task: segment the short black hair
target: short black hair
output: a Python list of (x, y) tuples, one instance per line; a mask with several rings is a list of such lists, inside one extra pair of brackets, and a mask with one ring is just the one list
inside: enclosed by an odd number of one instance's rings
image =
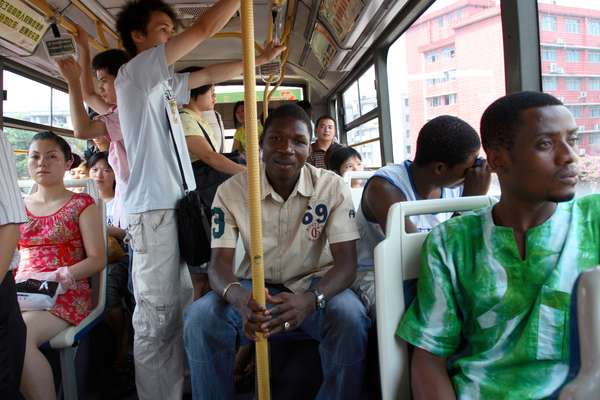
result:
[[(206, 94), (214, 85), (212, 84), (208, 84), (210, 85), (205, 85), (191, 89), (190, 93), (190, 97), (195, 100), (198, 96)], [(204, 69), (203, 67), (197, 66), (190, 66), (179, 71), (179, 73), (187, 73), (196, 72)]]
[(123, 46), (132, 58), (137, 55), (137, 49), (131, 35), (132, 32), (137, 31), (147, 34), (147, 26), (154, 12), (162, 12), (169, 16), (175, 25), (177, 21), (176, 15), (172, 7), (168, 4), (161, 0), (134, 0), (126, 3), (118, 15), (116, 24)]
[(72, 153), (72, 158), (73, 162), (71, 166), (73, 168), (79, 166), (83, 161), (82, 157), (75, 153)]
[(467, 160), (470, 154), (479, 150), (481, 143), (478, 134), (471, 125), (459, 118), (448, 115), (441, 115), (427, 122), (421, 129), (418, 136), (416, 153), (414, 161), (416, 165), (422, 166), (434, 162), (441, 162), (447, 165), (448, 167), (452, 167)]
[(112, 167), (109, 162), (108, 157), (108, 153), (104, 151), (97, 151), (99, 152), (95, 152), (87, 159), (86, 163), (90, 169), (97, 163), (102, 160), (104, 160), (108, 166), (112, 169)]
[(481, 119), (480, 129), (483, 146), (486, 151), (491, 148), (500, 147), (511, 150), (514, 144), (516, 131), (518, 126), (521, 122), (521, 113), (527, 109), (548, 106), (559, 106), (564, 104), (558, 99), (547, 93), (531, 91), (523, 91), (501, 97), (492, 103), (484, 112)]
[(340, 169), (343, 163), (350, 159), (355, 157), (362, 161), (362, 157), (358, 151), (351, 147), (342, 146), (334, 150), (332, 154), (328, 157), (327, 162), (327, 169), (331, 170), (341, 175)]
[(129, 61), (129, 55), (125, 51), (118, 49), (110, 49), (97, 54), (92, 61), (92, 69), (95, 71), (104, 70), (114, 77), (116, 77), (120, 67)]
[(326, 114), (319, 117), (316, 122), (315, 127), (318, 128), (321, 121), (327, 119), (332, 120), (336, 125), (336, 121), (334, 117), (329, 114)]
[(241, 123), (237, 120), (236, 115), (237, 109), (242, 106), (244, 106), (244, 101), (240, 101), (236, 102), (233, 108), (233, 116), (234, 126), (236, 129), (241, 127), (243, 123), (244, 122)]
[(70, 146), (66, 140), (60, 136), (52, 132), (48, 131), (43, 131), (36, 134), (32, 137), (31, 143), (42, 140), (47, 140), (55, 142), (59, 147), (64, 156), (66, 161), (70, 161), (73, 160), (72, 152)]
[(271, 112), (269, 113), (268, 117), (265, 122), (264, 127), (263, 134), (260, 138), (264, 138), (269, 128), (274, 121), (278, 119), (287, 118), (292, 118), (296, 120), (302, 121), (307, 127), (308, 136), (309, 142), (312, 135), (312, 128), (310, 119), (306, 113), (302, 108), (295, 104), (289, 103), (280, 106)]

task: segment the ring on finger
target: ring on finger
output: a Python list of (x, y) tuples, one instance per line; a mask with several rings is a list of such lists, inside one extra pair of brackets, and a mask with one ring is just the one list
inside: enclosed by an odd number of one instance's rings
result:
[(290, 329), (291, 325), (288, 321), (285, 321), (283, 325), (283, 329), (286, 331)]

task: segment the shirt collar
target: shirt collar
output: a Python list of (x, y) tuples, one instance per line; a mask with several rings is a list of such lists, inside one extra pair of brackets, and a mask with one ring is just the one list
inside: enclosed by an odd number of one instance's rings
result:
[[(312, 167), (305, 163), (300, 172), (300, 175), (298, 181), (289, 198), (293, 197), (298, 193), (305, 197), (311, 197), (314, 192), (314, 186), (310, 169)], [(283, 203), (284, 201), (280, 195), (273, 189), (266, 176), (264, 163), (261, 163), (260, 171), (261, 187), (261, 199), (265, 200), (269, 194), (276, 201)]]

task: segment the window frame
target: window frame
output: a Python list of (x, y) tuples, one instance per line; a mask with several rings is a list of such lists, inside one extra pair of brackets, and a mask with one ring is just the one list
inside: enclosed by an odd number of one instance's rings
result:
[(70, 137), (74, 137), (73, 130), (51, 125), (53, 120), (53, 91), (57, 90), (68, 94), (68, 88), (66, 84), (60, 80), (48, 77), (33, 69), (19, 64), (6, 58), (0, 57), (0, 90), (4, 91), (4, 71), (7, 71), (50, 88), (50, 96), (49, 100), (50, 108), (50, 125), (37, 123), (10, 117), (4, 116), (4, 107), (0, 104), (0, 115), (1, 119), (0, 128), (5, 126), (11, 128), (27, 130), (39, 132), (46, 131), (51, 131), (60, 135)]

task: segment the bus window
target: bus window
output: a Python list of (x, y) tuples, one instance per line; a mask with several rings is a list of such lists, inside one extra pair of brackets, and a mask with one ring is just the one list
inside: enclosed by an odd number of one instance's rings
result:
[[(505, 94), (504, 54), (500, 7), (499, 0), (478, 4), (455, 0), (438, 0), (399, 37), (390, 47), (387, 61), (393, 144), (394, 162), (401, 162), (405, 159), (414, 157), (418, 132), (426, 122), (440, 115), (454, 115), (466, 121), (478, 131), (482, 113), (492, 101)], [(489, 194), (499, 194), (499, 187), (493, 183)]]
[[(379, 136), (378, 109), (375, 71), (372, 65), (344, 91), (342, 97), (344, 113), (344, 126), (346, 133), (347, 145), (353, 147), (361, 154), (365, 168), (375, 169), (382, 166), (380, 142)], [(359, 118), (367, 119), (367, 121), (356, 125)]]
[(579, 162), (580, 180), (577, 186), (577, 195), (600, 192), (600, 3), (586, 1), (538, 0), (542, 83), (543, 90), (559, 98), (569, 109), (573, 115), (579, 128)]

